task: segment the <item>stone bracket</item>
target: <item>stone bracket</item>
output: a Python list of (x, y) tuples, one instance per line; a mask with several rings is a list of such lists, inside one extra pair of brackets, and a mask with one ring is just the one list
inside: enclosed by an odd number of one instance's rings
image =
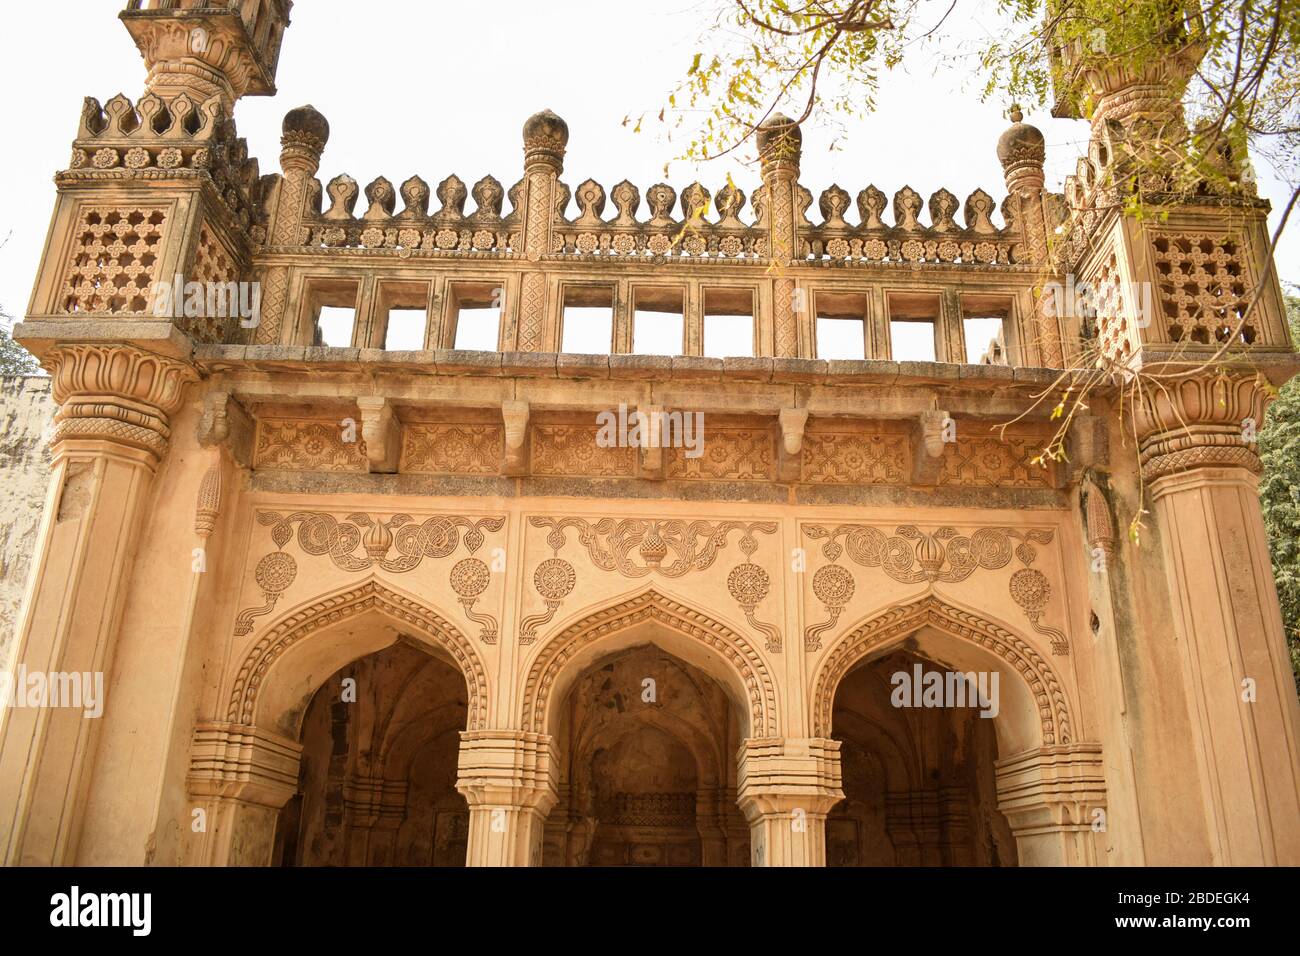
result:
[(642, 439), (639, 450), (639, 474), (641, 478), (652, 480), (663, 480), (665, 476), (665, 460), (659, 426), (664, 407), (657, 405), (644, 405), (636, 408), (640, 423)]
[(798, 481), (801, 477), (802, 445), (804, 432), (809, 415), (808, 408), (789, 407), (779, 410), (778, 419), (782, 437), (778, 459), (778, 481)]
[(1063, 470), (1066, 484), (1072, 485), (1079, 481), (1089, 469), (1108, 471), (1110, 464), (1109, 435), (1104, 421), (1098, 415), (1084, 414), (1075, 416), (1065, 437), (1065, 442), (1068, 460)]
[(370, 473), (396, 473), (401, 442), (400, 424), (387, 400), (381, 396), (362, 396), (355, 399), (361, 416), (362, 436), (365, 442)]
[(197, 436), (200, 445), (204, 447), (226, 446), (234, 461), (241, 467), (246, 468), (251, 466), (255, 429), (255, 422), (228, 390), (217, 390), (205, 394)]
[(522, 476), (528, 474), (528, 424), (530, 409), (528, 402), (521, 400), (504, 400), (501, 406), (505, 435), (502, 474), (509, 476)]
[(918, 485), (933, 486), (937, 484), (942, 470), (943, 458), (949, 431), (955, 431), (950, 414), (947, 410), (932, 409), (921, 412), (913, 422), (913, 482)]

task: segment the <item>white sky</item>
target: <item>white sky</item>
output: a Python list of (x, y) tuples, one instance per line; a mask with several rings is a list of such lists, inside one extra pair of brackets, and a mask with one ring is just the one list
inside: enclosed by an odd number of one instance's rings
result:
[[(297, 0), (284, 43), (275, 98), (246, 98), (237, 106), (236, 123), (264, 173), (278, 170), (280, 119), (292, 107), (310, 102), (329, 119), (332, 131), (320, 172), (321, 181), (346, 171), (363, 186), (381, 174), (397, 185), (416, 172), (433, 186), (453, 171), (469, 185), (490, 172), (508, 189), (522, 174), (521, 124), (532, 112), (549, 107), (567, 120), (571, 135), (563, 179), (573, 188), (590, 176), (609, 189), (626, 177), (645, 193), (682, 146), (666, 140), (654, 118), (688, 65), (713, 3), (707, 0), (529, 2), (525, 0), (366, 0)], [(66, 166), (83, 96), (141, 95), (144, 78), (143, 64), (125, 28), (115, 21), (123, 0), (66, 0), (6, 5), (0, 41), (0, 79), (8, 93), (0, 104), (0, 125), (10, 136), (4, 154), (7, 188), (0, 228), (9, 241), (0, 252), (0, 306), (20, 319), (27, 307), (54, 200), (53, 172)], [(1005, 191), (994, 143), (1007, 124), (1004, 103), (980, 103), (977, 80), (939, 65), (937, 50), (916, 49), (907, 70), (886, 75), (875, 114), (851, 124), (838, 152), (828, 151), (833, 131), (805, 126), (802, 182), (816, 195), (835, 182), (853, 195), (872, 182), (890, 197), (907, 183), (925, 197), (944, 186), (963, 200), (979, 186), (1001, 201)], [(1049, 187), (1059, 190), (1087, 138), (1087, 123), (1053, 119), (1044, 111), (1026, 115), (1047, 135)], [(673, 161), (667, 181), (679, 191), (697, 177), (715, 194), (730, 173), (748, 196), (759, 183), (757, 171), (729, 157), (700, 170)], [(972, 47), (996, 21), (992, 0), (965, 0), (951, 22)], [(1282, 280), (1300, 281), (1300, 222), (1290, 224), (1277, 259)], [(1279, 208), (1290, 193), (1271, 170), (1257, 160), (1261, 191)], [(641, 135), (621, 125), (625, 115), (649, 114)], [(941, 0), (921, 15), (937, 18), (949, 4)]]

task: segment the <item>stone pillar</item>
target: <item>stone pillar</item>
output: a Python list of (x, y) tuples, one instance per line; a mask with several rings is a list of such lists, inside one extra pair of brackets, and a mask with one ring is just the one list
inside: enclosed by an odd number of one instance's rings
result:
[(196, 820), (188, 821), (197, 836), (198, 851), (189, 856), (190, 861), (206, 866), (268, 866), (276, 862), (272, 859), (280, 810), (296, 794), (302, 746), (297, 742), (251, 726), (219, 722), (206, 722), (198, 724), (193, 738), (188, 786), (198, 810), (202, 811), (201, 828), (196, 830)]
[[(1003, 132), (997, 143), (997, 155), (1003, 168), (1008, 194), (1007, 208), (1020, 232), (1018, 262), (1030, 262), (1049, 269), (1048, 212), (1049, 195), (1045, 189), (1045, 141), (1040, 129), (1022, 122), (1023, 115), (1018, 107), (1013, 107), (1010, 116), (1013, 125)], [(1061, 306), (1047, 294), (1037, 297), (1032, 322), (1034, 345), (1038, 351), (1035, 359), (1028, 342), (1020, 341), (1023, 362), (1037, 361), (1046, 367), (1063, 368), (1065, 361), (1059, 312)]]
[[(272, 247), (298, 245), (302, 239), (298, 234), (302, 226), (323, 151), (329, 137), (329, 124), (325, 117), (308, 104), (289, 111), (283, 119), (280, 162), (282, 172), (270, 204), (267, 244)], [(250, 339), (256, 344), (291, 344), (287, 339), (295, 330), (285, 327), (284, 318), (288, 304), (288, 267), (273, 264), (262, 274), (261, 320)]]
[(751, 828), (751, 863), (755, 866), (826, 866), (825, 819), (830, 810), (844, 795), (841, 787), (839, 741), (822, 738), (752, 738), (744, 741), (738, 756), (738, 804)]
[[(53, 378), (53, 396), (61, 407), (56, 414), (51, 477), (27, 600), (18, 624), (14, 665), (30, 674), (98, 675), (106, 688), (135, 549), (155, 469), (166, 452), (170, 433), (169, 416), (180, 407), (184, 385), (197, 377), (190, 365), (129, 346), (75, 344), (52, 346), (43, 356)], [(55, 865), (74, 863), (99, 725), (80, 708), (39, 706), (6, 709), (0, 720), (0, 839), (6, 864)]]
[(1197, 789), (1205, 811), (1215, 865), (1300, 865), (1300, 716), (1258, 497), (1257, 478), (1260, 468), (1251, 431), (1261, 424), (1270, 393), (1253, 376), (1221, 374), (1214, 378), (1186, 379), (1159, 390), (1149, 388), (1138, 413), (1142, 473), (1153, 499), (1155, 523), (1160, 536), (1190, 712), (1189, 728), (1197, 758)]
[[(559, 199), (558, 178), (562, 171), (569, 132), (565, 121), (548, 109), (529, 118), (523, 129), (525, 160), (524, 166), (523, 253), (528, 262), (535, 262), (552, 252), (552, 234)], [(547, 280), (544, 272), (525, 272), (522, 278), (516, 345), (518, 351), (559, 351), (558, 329), (548, 327)]]
[(1106, 803), (1105, 775), (1100, 744), (1081, 743), (1038, 748), (997, 761), (995, 774), (999, 811), (1005, 816), (1017, 842), (1018, 861), (1020, 866), (1072, 866), (1105, 864), (1098, 852), (1094, 826), (1103, 826)]
[(764, 193), (769, 255), (775, 267), (776, 277), (773, 281), (772, 317), (774, 356), (795, 358), (798, 354), (798, 324), (800, 316), (796, 312), (795, 282), (788, 268), (797, 256), (797, 213), (795, 197), (801, 154), (801, 129), (785, 116), (776, 112), (762, 123), (757, 133)]
[(537, 866), (541, 864), (544, 821), (559, 797), (554, 776), (559, 757), (550, 735), (507, 730), (462, 731), (456, 786), (469, 803), (469, 833), (467, 866)]

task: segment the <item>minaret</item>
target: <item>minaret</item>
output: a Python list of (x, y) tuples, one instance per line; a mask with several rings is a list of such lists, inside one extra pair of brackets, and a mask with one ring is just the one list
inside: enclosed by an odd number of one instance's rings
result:
[[(1098, 314), (1090, 362), (1116, 372), (1117, 387), (1127, 388), (1123, 429), (1136, 435), (1140, 483), (1115, 472), (1125, 508), (1150, 514), (1155, 545), (1124, 549), (1136, 593), (1166, 587), (1169, 624), (1136, 605), (1120, 637), (1132, 653), (1130, 682), (1139, 688), (1156, 671), (1143, 669), (1144, 654), (1160, 654), (1172, 631), (1171, 653), (1181, 658), (1183, 713), (1156, 712), (1160, 692), (1146, 689), (1147, 723), (1135, 725), (1136, 749), (1159, 748), (1199, 804), (1211, 862), (1223, 865), (1297, 865), (1300, 852), (1294, 821), (1300, 817), (1300, 719), (1259, 502), (1255, 437), (1272, 394), (1296, 370), (1266, 228), (1268, 205), (1228, 176), (1187, 182), (1196, 167), (1180, 100), (1203, 52), (1181, 17), (1181, 4), (1170, 4), (1171, 24), (1142, 60), (1107, 54), (1105, 36), (1060, 40), (1054, 48), (1057, 115), (1090, 120), (1089, 150), (1065, 185), (1070, 214), (1058, 252), (1059, 269), (1074, 288), (1089, 287)], [(1185, 804), (1176, 804), (1164, 823), (1179, 834), (1149, 833), (1154, 842), (1182, 839), (1202, 821), (1173, 819)], [(1081, 316), (1067, 308), (1062, 324), (1077, 333)], [(1137, 774), (1159, 774), (1161, 760), (1137, 765)], [(1130, 212), (1138, 200), (1145, 215)]]
[(236, 101), (244, 95), (274, 95), (275, 76), (283, 33), (289, 22), (292, 0), (230, 0), (220, 3), (201, 0), (131, 0), (120, 17), (135, 40), (148, 69), (147, 90), (167, 99), (183, 92), (199, 103), (219, 94), (228, 114)]

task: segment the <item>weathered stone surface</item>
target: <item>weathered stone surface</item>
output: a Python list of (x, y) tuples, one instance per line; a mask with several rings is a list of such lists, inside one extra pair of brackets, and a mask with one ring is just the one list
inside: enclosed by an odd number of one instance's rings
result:
[(55, 408), (51, 395), (52, 380), (45, 376), (6, 376), (0, 379), (0, 481), (0, 542), (4, 543), (0, 556), (0, 668), (7, 668), (14, 647), (13, 643), (21, 603), (36, 549), (37, 535), (47, 491), (50, 460), (49, 440), (53, 425), (52, 419)]

